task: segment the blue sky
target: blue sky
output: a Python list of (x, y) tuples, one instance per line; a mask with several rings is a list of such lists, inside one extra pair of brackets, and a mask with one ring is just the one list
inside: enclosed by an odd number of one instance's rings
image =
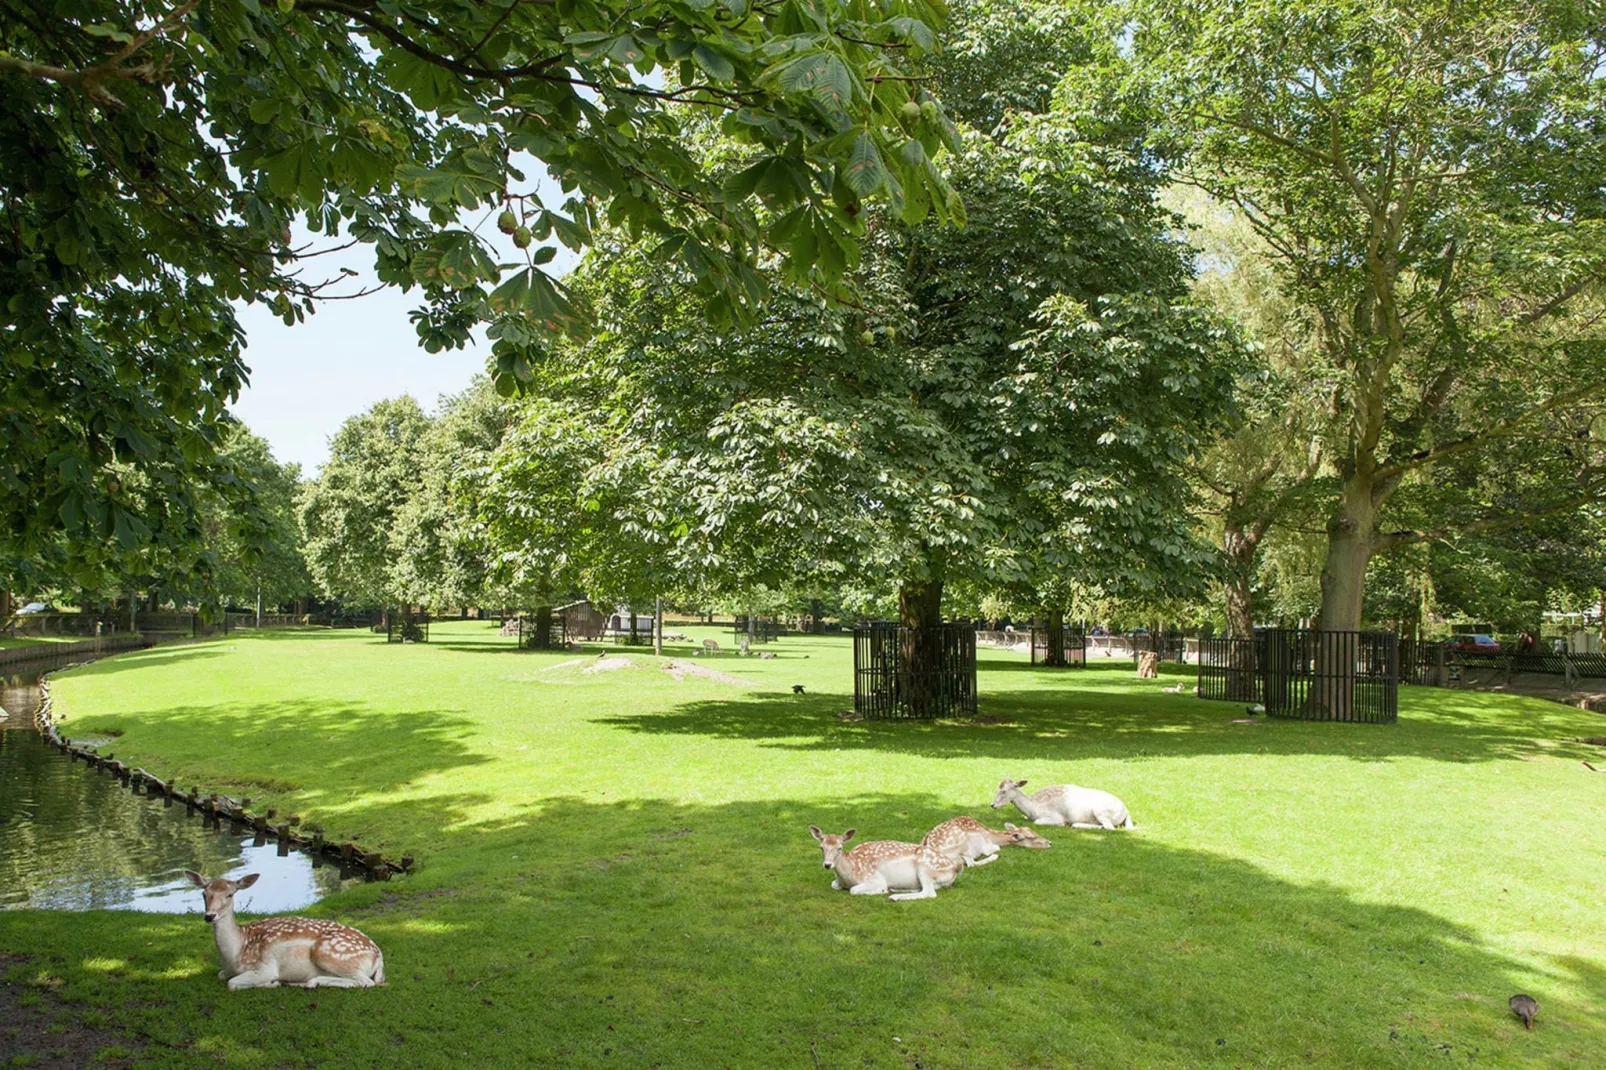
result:
[(407, 313), (420, 303), (416, 291), (409, 296), (391, 288), (354, 301), (326, 302), (302, 324), (288, 328), (261, 305), (237, 309), (247, 336), (246, 362), (251, 369), (251, 382), (232, 411), (254, 431), (268, 441), (277, 459), (301, 464), (306, 475), (313, 475), (327, 457), (329, 439), (345, 419), (372, 406), (378, 400), (408, 393), (429, 409), (441, 394), (461, 391), (485, 366), (486, 346), (429, 355), (419, 345)]
[[(279, 461), (300, 463), (306, 476), (314, 475), (328, 457), (328, 441), (344, 421), (383, 399), (410, 393), (427, 411), (434, 409), (440, 396), (462, 391), (486, 366), (490, 346), (484, 340), (463, 350), (430, 354), (421, 349), (408, 313), (423, 303), (420, 293), (387, 289), (356, 300), (325, 301), (301, 324), (287, 327), (264, 306), (237, 305), (236, 312), (247, 339), (246, 360), (251, 381), (232, 410), (250, 429), (268, 441)], [(331, 278), (347, 267), (358, 273), (330, 292), (353, 293), (374, 285), (372, 246), (362, 245), (305, 261), (307, 279)], [(464, 215), (459, 223), (488, 240), (504, 263), (525, 260), (493, 223), (499, 208)], [(536, 194), (556, 208), (564, 197), (538, 161), (524, 155), (513, 160), (530, 178), (521, 191)], [(293, 239), (297, 248), (311, 243), (315, 249), (342, 244), (347, 238), (330, 239), (295, 226)], [(578, 258), (562, 246), (546, 270), (555, 276), (566, 273)]]

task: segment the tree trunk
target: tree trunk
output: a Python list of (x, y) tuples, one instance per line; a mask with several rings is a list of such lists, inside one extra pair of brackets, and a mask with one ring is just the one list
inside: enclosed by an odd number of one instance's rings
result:
[(1256, 531), (1248, 530), (1234, 517), (1228, 517), (1223, 536), (1223, 548), (1231, 564), (1229, 576), (1224, 585), (1225, 604), (1229, 639), (1249, 639), (1253, 637), (1254, 618), (1253, 605), (1253, 586), (1260, 539)]
[(1047, 613), (1045, 624), (1046, 638), (1046, 652), (1043, 665), (1062, 668), (1065, 664), (1065, 643), (1064, 614), (1062, 610), (1052, 610)]
[(655, 598), (654, 629), (654, 653), (658, 656), (662, 655), (663, 628), (662, 623), (662, 602), (661, 598)]
[(534, 617), (534, 633), (528, 646), (537, 649), (550, 649), (552, 624), (553, 607), (547, 605), (536, 607)]
[(1319, 627), (1323, 630), (1359, 630), (1362, 618), (1365, 577), (1374, 548), (1373, 544), (1376, 514), (1370, 481), (1352, 476), (1347, 482), (1339, 508), (1327, 523), (1328, 550), (1321, 576), (1322, 603)]
[(1346, 481), (1339, 509), (1328, 521), (1328, 552), (1321, 576), (1322, 606), (1315, 656), (1317, 684), (1311, 691), (1312, 714), (1323, 719), (1349, 720), (1353, 715), (1356, 666), (1352, 658), (1354, 644), (1327, 633), (1361, 630), (1366, 572), (1374, 552), (1374, 538), (1377, 513), (1371, 480), (1353, 475)]
[(629, 618), (629, 645), (633, 646), (638, 645), (639, 635), (637, 620), (637, 615), (632, 605), (628, 610)]
[(911, 715), (917, 717), (931, 716), (940, 708), (939, 703), (942, 668), (942, 646), (937, 628), (941, 623), (941, 604), (943, 585), (941, 580), (905, 581), (899, 592), (900, 623), (904, 629), (901, 636), (899, 692)]
[(823, 624), (821, 602), (819, 598), (813, 598), (810, 603), (811, 611), (811, 625), (810, 630), (811, 634), (818, 635), (823, 634)]

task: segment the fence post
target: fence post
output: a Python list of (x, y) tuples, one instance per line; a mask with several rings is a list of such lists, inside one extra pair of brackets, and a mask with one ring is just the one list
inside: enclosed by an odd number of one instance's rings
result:
[(1434, 686), (1441, 687), (1447, 686), (1446, 673), (1446, 652), (1444, 643), (1437, 643), (1435, 651)]

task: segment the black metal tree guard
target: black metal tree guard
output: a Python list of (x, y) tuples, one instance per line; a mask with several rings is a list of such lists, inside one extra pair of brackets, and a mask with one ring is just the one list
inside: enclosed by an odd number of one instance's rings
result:
[(1302, 629), (1268, 629), (1249, 639), (1201, 639), (1198, 667), (1198, 693), (1201, 698), (1263, 704), (1269, 716), (1294, 719), (1367, 723), (1394, 723), (1398, 717), (1399, 658), (1398, 637), (1394, 632)]
[(922, 629), (907, 628), (893, 622), (875, 622), (854, 628), (855, 712), (870, 719), (921, 719), (976, 714), (976, 638), (974, 624), (953, 622)]
[(1031, 664), (1052, 667), (1080, 668), (1086, 666), (1086, 636), (1080, 630), (1062, 629), (1063, 649), (1063, 660), (1056, 665), (1048, 659), (1051, 632), (1047, 629), (1040, 629), (1034, 624), (1030, 633), (1030, 652)]
[(387, 642), (428, 642), (430, 618), (428, 613), (408, 613), (401, 610), (387, 614), (386, 626)]

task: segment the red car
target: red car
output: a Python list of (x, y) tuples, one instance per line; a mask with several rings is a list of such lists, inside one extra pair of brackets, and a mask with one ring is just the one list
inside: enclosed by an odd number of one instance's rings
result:
[(1500, 652), (1500, 644), (1491, 636), (1484, 634), (1464, 634), (1452, 637), (1448, 642), (1450, 649), (1465, 653), (1495, 654)]

